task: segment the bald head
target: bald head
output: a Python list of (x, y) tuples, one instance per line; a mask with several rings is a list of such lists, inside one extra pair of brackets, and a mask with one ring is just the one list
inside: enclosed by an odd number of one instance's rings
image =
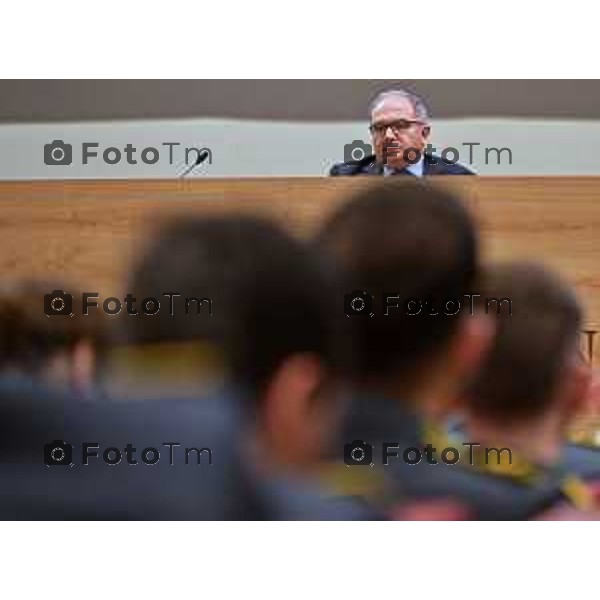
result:
[(427, 106), (423, 99), (418, 95), (403, 89), (393, 89), (382, 92), (375, 97), (370, 104), (369, 109), (369, 117), (372, 117), (374, 112), (386, 108), (401, 108), (412, 112), (414, 118), (422, 121), (428, 123), (430, 118)]
[(378, 95), (370, 105), (370, 128), (377, 161), (394, 169), (403, 170), (409, 163), (410, 157), (422, 156), (430, 133), (429, 114), (424, 101), (418, 96), (404, 90), (389, 90)]

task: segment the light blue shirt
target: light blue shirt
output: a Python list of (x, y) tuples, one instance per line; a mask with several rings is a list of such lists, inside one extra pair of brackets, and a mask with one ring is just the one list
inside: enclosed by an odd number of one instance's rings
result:
[[(423, 176), (424, 165), (424, 161), (423, 156), (420, 161), (414, 164), (407, 165), (405, 169), (412, 175), (419, 178)], [(384, 165), (384, 176), (389, 176), (393, 175), (395, 170), (387, 165)]]

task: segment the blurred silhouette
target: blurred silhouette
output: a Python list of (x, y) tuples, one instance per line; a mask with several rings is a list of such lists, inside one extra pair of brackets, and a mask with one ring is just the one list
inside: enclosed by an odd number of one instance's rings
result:
[[(33, 281), (0, 289), (0, 517), (7, 519), (382, 519), (419, 520), (595, 518), (600, 491), (599, 451), (566, 442), (568, 432), (589, 401), (590, 368), (577, 348), (582, 312), (569, 286), (540, 266), (522, 263), (480, 269), (476, 227), (461, 200), (445, 190), (406, 178), (391, 178), (361, 191), (336, 210), (311, 244), (301, 242), (270, 221), (257, 217), (220, 215), (174, 221), (156, 233), (133, 266), (126, 285), (137, 310), (123, 310), (108, 323), (101, 310), (47, 316), (44, 297), (58, 286)], [(408, 465), (403, 449), (425, 453), (430, 444), (437, 453), (435, 465), (427, 458)], [(444, 448), (456, 448), (462, 458), (454, 465), (439, 459)], [(383, 448), (389, 442), (398, 449), (386, 463)], [(513, 314), (506, 314), (501, 298), (509, 298)], [(464, 445), (472, 441), (477, 446), (471, 455)], [(484, 449), (498, 448), (490, 459)], [(363, 454), (353, 452), (360, 441)]]
[[(0, 394), (1, 433), (0, 486), (2, 518), (43, 519), (153, 519), (234, 518), (240, 511), (234, 507), (237, 498), (231, 487), (236, 478), (231, 472), (239, 467), (236, 453), (229, 441), (238, 433), (234, 416), (227, 412), (227, 407), (207, 401), (200, 407), (190, 402), (168, 406), (157, 402), (119, 402), (100, 395), (96, 387), (97, 371), (104, 369), (109, 340), (101, 310), (84, 315), (78, 300), (82, 296), (73, 293), (74, 301), (63, 314), (49, 314), (43, 298), (59, 285), (33, 281), (3, 287), (0, 297), (1, 359)], [(47, 461), (46, 448), (54, 442), (62, 442), (71, 448), (69, 462)], [(195, 465), (193, 461), (185, 461), (184, 448), (210, 448), (212, 464)], [(138, 456), (145, 447), (156, 447), (162, 454), (156, 465), (146, 465)], [(124, 458), (115, 464), (107, 464), (103, 457), (104, 451), (112, 446), (122, 453)], [(96, 445), (98, 455), (83, 465), (85, 443)], [(124, 457), (127, 443), (138, 450), (136, 465)], [(170, 450), (179, 449), (180, 456), (170, 464)], [(169, 448), (162, 445), (171, 441), (180, 445)], [(198, 423), (211, 425), (203, 429)]]
[[(336, 421), (335, 391), (339, 363), (346, 353), (337, 325), (343, 321), (333, 308), (337, 297), (333, 274), (313, 251), (268, 221), (246, 217), (218, 217), (174, 223), (151, 242), (132, 274), (128, 287), (134, 298), (161, 297), (164, 291), (186, 297), (211, 297), (213, 314), (200, 311), (201, 302), (191, 302), (193, 310), (165, 310), (155, 315), (122, 313), (114, 322), (120, 327), (118, 345), (110, 351), (105, 377), (112, 385), (114, 396), (83, 403), (69, 393), (52, 394), (46, 377), (36, 380), (7, 378), (0, 388), (0, 411), (5, 416), (4, 462), (0, 465), (2, 508), (4, 518), (185, 519), (365, 518), (366, 513), (348, 498), (332, 493), (322, 485), (321, 464)], [(53, 377), (58, 363), (51, 363), (47, 376)], [(218, 377), (203, 377), (216, 365)], [(45, 346), (47, 332), (40, 333), (39, 344)], [(15, 348), (8, 347), (4, 355), (16, 354)], [(69, 318), (42, 316), (49, 321)]]
[[(83, 519), (87, 520), (144, 519), (232, 519), (239, 514), (235, 488), (236, 455), (226, 439), (237, 432), (231, 429), (233, 421), (222, 406), (198, 405), (194, 403), (169, 408), (168, 404), (149, 402), (82, 402), (64, 395), (52, 395), (47, 388), (21, 381), (14, 383), (5, 380), (0, 383), (0, 517), (4, 519)], [(210, 464), (204, 452), (201, 464), (197, 464), (195, 452), (190, 452), (190, 460), (186, 461), (185, 448), (210, 448)], [(146, 464), (141, 457), (145, 448), (155, 448), (160, 454), (157, 464)], [(133, 448), (132, 463), (126, 457), (127, 443)], [(122, 459), (114, 464), (115, 450), (121, 453)], [(84, 444), (91, 445), (86, 454)], [(153, 461), (155, 454), (146, 454)], [(108, 465), (105, 456), (114, 462)], [(170, 449), (175, 452), (171, 462)], [(179, 446), (164, 447), (165, 443)]]
[[(237, 482), (246, 513), (239, 518), (359, 518), (362, 512), (345, 498), (340, 498), (321, 485), (321, 466), (336, 424), (336, 383), (349, 350), (340, 329), (343, 319), (334, 306), (338, 295), (335, 274), (318, 254), (264, 218), (217, 216), (176, 223), (165, 229), (134, 270), (129, 286), (135, 297), (160, 297), (164, 290), (181, 295), (180, 310), (126, 317), (126, 352), (145, 352), (159, 344), (163, 350), (152, 364), (153, 391), (174, 389), (168, 366), (175, 362), (179, 374), (182, 360), (181, 349), (187, 352), (192, 344), (202, 342), (213, 350), (208, 356), (219, 356), (220, 386), (189, 386), (200, 405), (207, 394), (226, 404), (235, 399), (234, 406), (241, 411), (242, 426), (231, 443), (238, 448), (242, 474)], [(192, 312), (185, 310), (188, 298), (210, 298), (211, 312), (196, 310), (200, 303), (194, 303)], [(155, 379), (167, 374), (165, 389)], [(202, 363), (196, 362), (197, 375)]]
[[(317, 245), (334, 258), (346, 276), (346, 293), (362, 292), (372, 298), (371, 316), (353, 313), (350, 306), (345, 307), (356, 339), (357, 361), (353, 381), (357, 391), (348, 410), (343, 437), (343, 445), (358, 439), (372, 444), (378, 466), (382, 461), (382, 444), (396, 442), (400, 448), (423, 447), (431, 423), (442, 423), (452, 407), (450, 403), (476, 369), (491, 336), (491, 328), (486, 317), (477, 311), (470, 314), (471, 304), (463, 295), (473, 293), (478, 270), (478, 245), (474, 224), (459, 198), (439, 188), (417, 183), (389, 179), (360, 192), (329, 219), (317, 237)], [(430, 492), (422, 482), (434, 476), (432, 467), (408, 465), (400, 458), (385, 466), (385, 473), (401, 483), (395, 500), (415, 498)], [(452, 298), (464, 304), (452, 315), (444, 314), (443, 305)], [(419, 308), (408, 304), (412, 301), (419, 302)]]
[[(489, 298), (510, 298), (512, 311), (506, 307), (497, 315), (496, 332), (490, 352), (465, 395), (463, 424), (461, 430), (462, 440), (476, 440), (483, 447), (475, 449), (475, 465), (455, 470), (462, 481), (464, 499), (475, 507), (479, 518), (530, 518), (566, 503), (581, 511), (594, 510), (596, 503), (583, 479), (599, 475), (600, 461), (578, 456), (565, 449), (565, 439), (569, 427), (586, 403), (590, 378), (590, 368), (579, 350), (579, 333), (582, 322), (582, 312), (574, 291), (554, 273), (538, 265), (523, 262), (497, 265), (487, 269), (482, 282), (482, 294)], [(497, 456), (484, 460), (484, 446), (510, 449)]]
[(569, 435), (570, 445), (574, 448), (583, 448), (584, 452), (577, 451), (578, 454), (590, 458), (596, 455), (600, 456), (600, 370), (591, 368), (591, 380), (586, 400), (579, 415), (573, 424)]
[[(105, 321), (101, 312), (97, 311), (84, 316), (77, 301), (63, 314), (52, 314), (52, 310), (47, 310), (45, 297), (60, 286), (55, 282), (26, 280), (21, 282), (4, 282), (0, 289), (0, 377), (32, 378), (59, 392), (73, 393), (81, 397), (86, 397), (94, 394), (99, 372), (102, 367), (108, 341)], [(82, 294), (71, 293), (77, 300)]]

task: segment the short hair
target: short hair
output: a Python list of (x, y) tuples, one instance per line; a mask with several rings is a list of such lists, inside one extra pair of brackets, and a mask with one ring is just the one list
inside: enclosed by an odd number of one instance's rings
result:
[(384, 294), (397, 293), (401, 299), (433, 299), (437, 304), (450, 298), (457, 299), (470, 292), (478, 271), (478, 245), (474, 223), (460, 200), (448, 191), (423, 183), (391, 178), (364, 189), (346, 203), (326, 222), (317, 238), (317, 244), (333, 256), (346, 276), (346, 292), (362, 290), (373, 295), (376, 304), (374, 317), (354, 316), (350, 318), (356, 339), (356, 375), (359, 380), (375, 377), (384, 378), (402, 371), (407, 372), (420, 364), (449, 340), (456, 328), (458, 319), (442, 314), (431, 316), (422, 312), (418, 315), (393, 313), (386, 317), (378, 304)]
[(71, 352), (79, 342), (89, 342), (101, 356), (108, 345), (108, 331), (106, 327), (106, 320), (99, 312), (83, 315), (80, 305), (75, 306), (81, 296), (73, 289), (63, 285), (63, 289), (70, 289), (75, 300), (72, 316), (60, 315), (47, 316), (44, 297), (61, 286), (56, 283), (39, 280), (24, 280), (4, 283), (0, 288), (0, 369), (17, 369), (34, 374), (45, 367), (51, 358), (63, 352)]
[(503, 310), (497, 315), (496, 332), (490, 351), (466, 396), (467, 409), (475, 415), (508, 422), (535, 418), (549, 409), (558, 382), (562, 375), (566, 360), (578, 350), (579, 331), (582, 321), (582, 313), (576, 294), (557, 274), (535, 263), (515, 262), (490, 266), (482, 276), (481, 294), (487, 298), (509, 298), (512, 305), (511, 310)]
[(255, 256), (255, 263), (242, 274), (237, 290), (242, 301), (234, 321), (236, 328), (230, 342), (229, 353), (233, 377), (239, 384), (260, 397), (275, 372), (287, 358), (299, 354), (307, 353), (318, 357), (331, 378), (344, 373), (351, 355), (343, 327), (345, 317), (338, 307), (342, 286), (338, 284), (338, 276), (330, 263), (309, 245), (291, 237), (278, 228), (265, 225), (248, 251)]
[(428, 122), (430, 118), (429, 110), (423, 98), (415, 93), (399, 88), (384, 91), (378, 94), (371, 102), (369, 106), (369, 118), (371, 118), (373, 111), (383, 102), (389, 99), (399, 98), (408, 99), (414, 107), (416, 118), (424, 122)]
[(342, 315), (338, 315), (334, 303), (338, 296), (334, 273), (314, 250), (291, 236), (268, 219), (246, 216), (214, 216), (175, 223), (161, 234), (137, 268), (132, 279), (132, 287), (137, 295), (156, 294), (161, 290), (209, 297), (213, 302), (213, 315), (206, 318), (194, 318), (180, 313), (172, 317), (169, 313), (133, 318), (130, 341), (145, 342), (177, 341), (203, 338), (220, 344), (232, 379), (242, 388), (258, 395), (286, 357), (302, 352), (314, 353), (333, 370), (343, 354), (336, 351), (340, 338), (335, 334)]
[[(248, 244), (257, 240), (261, 224), (248, 219), (214, 216), (204, 218), (176, 219), (164, 225), (150, 242), (139, 261), (134, 266), (129, 277), (128, 289), (139, 303), (148, 296), (161, 300), (161, 308), (155, 315), (145, 314), (122, 316), (125, 341), (135, 344), (171, 342), (184, 342), (202, 340), (222, 344), (226, 338), (239, 300), (235, 295), (235, 288), (241, 273), (255, 261)], [(166, 307), (171, 301), (164, 294), (177, 294), (181, 297), (173, 297), (173, 315)], [(209, 299), (211, 304), (189, 300), (194, 298), (198, 300)]]

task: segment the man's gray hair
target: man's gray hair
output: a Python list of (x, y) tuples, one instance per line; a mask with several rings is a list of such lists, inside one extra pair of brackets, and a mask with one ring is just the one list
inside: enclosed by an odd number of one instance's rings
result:
[(376, 96), (370, 104), (369, 109), (369, 118), (375, 109), (384, 102), (391, 99), (396, 99), (400, 98), (409, 100), (414, 108), (415, 114), (417, 119), (425, 122), (429, 122), (429, 110), (424, 100), (418, 95), (403, 89), (393, 89), (382, 92)]

